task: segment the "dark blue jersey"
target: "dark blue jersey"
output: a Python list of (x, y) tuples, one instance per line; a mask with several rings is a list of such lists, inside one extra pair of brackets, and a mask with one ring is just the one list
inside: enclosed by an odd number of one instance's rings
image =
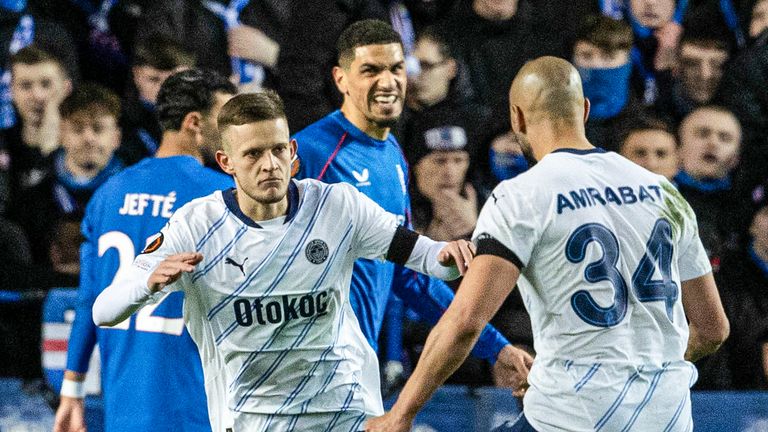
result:
[[(410, 198), (408, 192), (408, 166), (399, 145), (393, 135), (389, 134), (386, 140), (375, 140), (356, 127), (337, 110), (294, 135), (298, 145), (299, 167), (296, 178), (313, 178), (329, 183), (345, 182), (354, 185), (386, 210), (397, 215), (401, 223), (410, 226)], [(389, 296), (393, 291), (404, 301), (405, 305), (416, 311), (426, 320), (435, 323), (452, 299), (452, 291), (441, 281), (429, 278), (389, 262), (360, 259), (356, 263), (353, 271), (350, 293), (350, 302), (365, 336), (373, 348), (377, 350), (377, 342)], [(507, 341), (496, 331), (489, 327), (483, 333), (473, 352), (478, 357), (493, 360)]]
[(110, 285), (116, 273), (130, 266), (135, 256), (143, 250), (149, 237), (160, 231), (174, 211), (191, 200), (232, 186), (232, 178), (204, 167), (190, 155), (163, 158), (147, 158), (112, 178), (97, 190), (88, 205), (82, 227), (85, 240), (81, 249), (81, 280), (78, 295), (78, 307), (69, 342), (67, 369), (85, 373), (95, 342), (100, 346), (106, 431), (172, 430), (177, 431), (210, 431), (201, 363), (197, 348), (185, 328), (182, 316), (183, 293), (171, 293), (158, 303), (143, 308), (123, 323), (111, 328), (98, 328), (93, 324), (91, 311), (94, 300), (103, 289)]

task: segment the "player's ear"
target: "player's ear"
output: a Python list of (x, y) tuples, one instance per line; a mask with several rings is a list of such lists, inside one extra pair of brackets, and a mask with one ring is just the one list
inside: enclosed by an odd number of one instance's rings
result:
[(511, 105), (510, 110), (511, 120), (511, 124), (513, 132), (525, 134), (527, 129), (524, 115), (521, 109), (516, 105)]
[(343, 68), (339, 66), (335, 66), (332, 70), (333, 79), (339, 92), (343, 94), (347, 94), (346, 72)]
[(187, 130), (194, 133), (202, 133), (202, 128), (203, 118), (201, 112), (193, 111), (186, 114), (183, 119), (181, 126), (181, 130)]
[(585, 125), (587, 123), (589, 116), (591, 107), (591, 103), (587, 97), (584, 97), (584, 118), (583, 120)]
[(229, 157), (225, 151), (220, 149), (216, 151), (215, 158), (216, 161), (220, 167), (226, 174), (234, 176), (235, 174), (234, 168), (232, 164), (231, 158)]

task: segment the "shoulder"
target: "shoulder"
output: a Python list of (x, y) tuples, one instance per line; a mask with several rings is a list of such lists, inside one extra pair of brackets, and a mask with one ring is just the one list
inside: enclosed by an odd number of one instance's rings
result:
[(201, 222), (204, 226), (209, 221), (213, 222), (216, 218), (221, 216), (222, 212), (226, 212), (226, 206), (221, 197), (222, 191), (216, 191), (208, 195), (191, 200), (176, 210), (171, 217), (171, 221), (183, 221), (187, 222), (196, 221)]
[(299, 153), (315, 151), (321, 151), (326, 148), (335, 146), (344, 134), (344, 129), (334, 117), (336, 111), (326, 116), (293, 135), (293, 139), (297, 141)]

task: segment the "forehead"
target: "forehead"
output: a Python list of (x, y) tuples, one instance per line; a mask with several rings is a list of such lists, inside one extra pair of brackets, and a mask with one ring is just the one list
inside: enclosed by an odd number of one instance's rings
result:
[(267, 148), (275, 144), (286, 143), (289, 141), (289, 131), (287, 123), (284, 118), (279, 118), (275, 119), (265, 120), (238, 125), (228, 126), (222, 133), (222, 137), (234, 152), (242, 152), (253, 149)]
[(736, 119), (732, 114), (725, 112), (717, 111), (709, 109), (701, 109), (690, 114), (683, 124), (693, 128), (713, 128), (721, 130), (724, 129), (739, 133), (740, 127)]
[(112, 124), (116, 124), (116, 119), (103, 108), (98, 106), (90, 106), (77, 111), (62, 119), (65, 123), (77, 124), (92, 123), (99, 123), (107, 125)]
[(684, 43), (681, 47), (680, 53), (682, 57), (691, 58), (717, 57), (719, 58), (726, 59), (728, 54), (725, 50), (713, 47), (705, 47), (689, 43)]
[(41, 62), (43, 63), (31, 64), (18, 63), (12, 66), (12, 75), (15, 79), (56, 78), (63, 79), (64, 77), (63, 72), (58, 64), (54, 62)]
[(632, 147), (655, 148), (669, 148), (675, 146), (675, 140), (673, 136), (665, 131), (657, 129), (645, 129), (634, 131), (627, 137), (626, 145)]
[(388, 65), (397, 63), (404, 60), (404, 55), (401, 45), (397, 43), (391, 43), (389, 44), (367, 45), (356, 47), (354, 51), (355, 55), (353, 62), (353, 65), (359, 65), (367, 63)]

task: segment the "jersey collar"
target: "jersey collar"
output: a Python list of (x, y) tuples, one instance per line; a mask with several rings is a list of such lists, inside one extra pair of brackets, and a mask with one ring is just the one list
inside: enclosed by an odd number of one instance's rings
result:
[(605, 149), (598, 147), (594, 147), (596, 148), (588, 149), (561, 148), (554, 150), (550, 153), (569, 153), (579, 155), (606, 153)]
[[(231, 188), (222, 191), (222, 196), (225, 204), (232, 213), (246, 225), (255, 228), (263, 228), (258, 223), (243, 213), (238, 204), (236, 198), (236, 188)], [(284, 223), (290, 222), (296, 215), (299, 205), (299, 192), (295, 182), (292, 178), (289, 182), (287, 195), (288, 197), (288, 207), (286, 217)]]

